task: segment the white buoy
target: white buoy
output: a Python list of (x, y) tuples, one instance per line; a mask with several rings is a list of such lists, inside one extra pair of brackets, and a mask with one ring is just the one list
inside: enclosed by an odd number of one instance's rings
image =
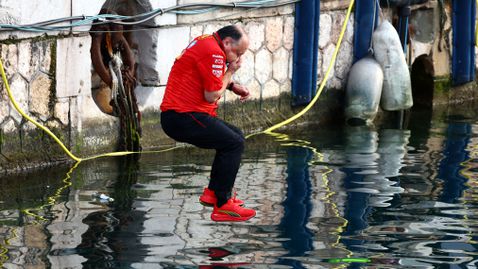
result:
[(346, 104), (345, 113), (346, 119), (349, 123), (350, 120), (357, 119), (366, 123), (370, 123), (375, 117), (377, 113), (381, 96), (383, 81), (383, 73), (381, 68), (377, 61), (371, 57), (365, 57), (354, 64), (349, 73), (346, 91)]
[(379, 27), (375, 31), (373, 35), (373, 48), (375, 58), (382, 68), (384, 77), (382, 94), (380, 104), (383, 110), (390, 111), (395, 111), (404, 110), (412, 107), (413, 103), (410, 74), (399, 36), (394, 27), (387, 21), (383, 21)]

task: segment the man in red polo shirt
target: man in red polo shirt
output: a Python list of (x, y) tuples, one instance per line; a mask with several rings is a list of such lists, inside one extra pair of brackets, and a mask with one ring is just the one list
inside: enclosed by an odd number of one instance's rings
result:
[(230, 25), (222, 28), (211, 35), (204, 35), (194, 39), (176, 60), (170, 73), (163, 101), (161, 105), (161, 124), (166, 134), (177, 141), (189, 143), (201, 148), (215, 149), (216, 153), (212, 167), (209, 185), (204, 191), (200, 198), (201, 203), (215, 207), (210, 218), (215, 221), (245, 221), (255, 216), (255, 210), (243, 207), (244, 202), (232, 196), (232, 191), (244, 148), (245, 138), (241, 131), (236, 127), (216, 118), (217, 103), (227, 88), (241, 97), (242, 101), (249, 97), (248, 89), (232, 81), (232, 75), (241, 67), (241, 56), (246, 52), (249, 45), (249, 40), (243, 29), (236, 25)]

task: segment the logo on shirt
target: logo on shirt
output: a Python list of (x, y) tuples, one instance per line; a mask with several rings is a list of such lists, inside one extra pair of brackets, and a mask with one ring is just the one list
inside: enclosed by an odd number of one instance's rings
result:
[(225, 58), (221, 55), (213, 54), (212, 57), (215, 58), (223, 59)]
[(222, 70), (218, 70), (214, 69), (212, 71), (213, 75), (219, 78), (219, 76), (220, 78), (222, 74)]
[(224, 61), (221, 59), (215, 59), (214, 63), (217, 64), (222, 64), (220, 65), (224, 64)]
[(223, 65), (212, 65), (212, 68), (218, 69), (222, 69), (223, 67)]

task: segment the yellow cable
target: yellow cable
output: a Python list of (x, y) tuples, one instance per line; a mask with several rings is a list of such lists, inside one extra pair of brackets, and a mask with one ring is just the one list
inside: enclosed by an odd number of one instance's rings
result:
[[(80, 162), (84, 160), (90, 160), (105, 157), (110, 157), (123, 156), (133, 154), (158, 153), (171, 150), (178, 147), (175, 147), (159, 151), (152, 151), (132, 152), (128, 151), (120, 152), (114, 152), (102, 154), (90, 157), (81, 158), (74, 155), (62, 142), (56, 135), (47, 128), (30, 117), (21, 109), (15, 100), (11, 91), (5, 72), (2, 60), (0, 58), (0, 71), (10, 100), (17, 111), (26, 119), (31, 122), (36, 126), (44, 131), (57, 142), (66, 154), (71, 158), (77, 162)], [(274, 130), (284, 126), (292, 122), (302, 116), (314, 106), (321, 94), (328, 80), (331, 71), (334, 66), (349, 20), (352, 10), (354, 4), (354, 0), (351, 0), (344, 23), (342, 27), (340, 35), (329, 66), (320, 86), (313, 100), (301, 111), (292, 117), (261, 132), (246, 136), (246, 138), (262, 133), (270, 133)]]
[(178, 146), (170, 148), (164, 150), (135, 152), (130, 151), (116, 152), (107, 153), (89, 157), (81, 158), (74, 155), (62, 142), (57, 136), (46, 127), (39, 123), (29, 116), (20, 108), (18, 104), (14, 98), (8, 82), (2, 60), (0, 58), (0, 70), (3, 82), (4, 82), (7, 93), (11, 102), (16, 110), (26, 119), (31, 122), (36, 126), (44, 131), (58, 143), (63, 150), (69, 157), (77, 162), (81, 162), (82, 161), (95, 159), (103, 157), (112, 157), (129, 155), (133, 154), (148, 153), (160, 153), (174, 149), (178, 148)]
[(9, 238), (4, 239), (5, 246), (1, 244), (0, 245), (0, 267), (4, 268), (3, 266), (6, 261), (8, 261), (9, 258), (7, 254), (8, 254), (9, 250), (7, 247), (7, 246), (11, 246), (10, 240), (16, 239), (18, 238), (18, 234), (17, 233), (16, 228), (12, 228), (11, 233), (13, 236)]
[(18, 104), (15, 100), (11, 91), (10, 88), (5, 72), (3, 65), (3, 63), (0, 58), (0, 70), (3, 81), (5, 85), (6, 90), (11, 101), (16, 110), (24, 117), (29, 121), (31, 122), (36, 126), (44, 131), (54, 139), (60, 146), (73, 160), (77, 161), (81, 161), (81, 159), (72, 154), (55, 134), (53, 134), (50, 130), (31, 118), (20, 108)]
[(351, 0), (348, 9), (344, 24), (343, 24), (339, 38), (337, 42), (336, 47), (334, 51), (333, 56), (329, 65), (327, 71), (317, 92), (315, 96), (311, 102), (301, 111), (295, 115), (288, 119), (269, 128), (261, 133), (269, 133), (294, 121), (302, 116), (310, 110), (314, 106), (316, 102), (319, 98), (328, 80), (331, 71), (334, 66), (341, 45), (349, 20), (352, 10), (354, 4), (354, 0)]

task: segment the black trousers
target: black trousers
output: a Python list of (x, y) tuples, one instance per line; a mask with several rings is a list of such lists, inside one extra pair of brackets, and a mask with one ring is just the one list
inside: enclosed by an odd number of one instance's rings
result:
[(166, 111), (161, 113), (161, 125), (166, 134), (177, 141), (189, 143), (198, 147), (208, 149), (216, 149), (216, 154), (212, 166), (208, 188), (214, 191), (218, 199), (218, 206), (222, 206), (231, 196), (231, 192), (234, 185), (237, 173), (239, 169), (242, 154), (244, 150), (245, 139), (243, 133), (236, 127), (206, 113), (199, 113), (195, 112), (187, 113), (178, 113), (174, 111)]

